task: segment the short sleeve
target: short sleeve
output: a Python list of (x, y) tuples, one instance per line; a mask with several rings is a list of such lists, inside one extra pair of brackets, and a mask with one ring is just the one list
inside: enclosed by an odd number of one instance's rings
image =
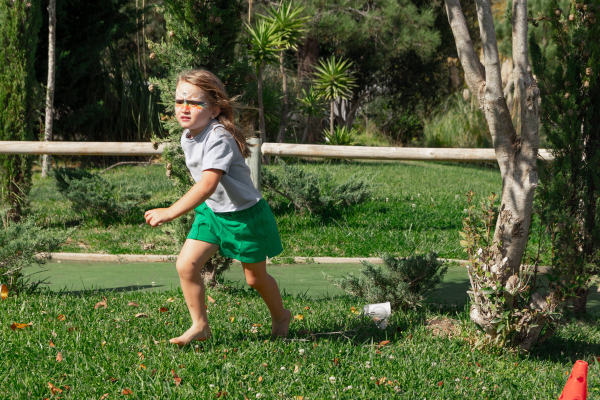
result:
[(218, 169), (224, 171), (224, 173), (228, 173), (229, 168), (233, 160), (234, 155), (230, 143), (225, 137), (221, 136), (212, 141), (206, 143), (206, 146), (202, 162), (202, 171), (209, 169)]

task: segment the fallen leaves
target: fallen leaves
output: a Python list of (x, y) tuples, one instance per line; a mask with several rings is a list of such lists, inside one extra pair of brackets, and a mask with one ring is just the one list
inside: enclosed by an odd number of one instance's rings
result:
[(124, 388), (121, 394), (124, 395), (132, 395), (133, 393), (130, 389), (126, 388)]
[(139, 304), (135, 302), (130, 302), (127, 304), (128, 306), (139, 307)]
[(234, 322), (235, 317), (234, 319), (234, 317), (229, 317), (230, 321), (233, 322)]
[(59, 321), (64, 321), (65, 319), (65, 315), (61, 314), (57, 317), (58, 322)]
[(142, 360), (146, 359), (145, 358), (144, 354), (140, 352), (137, 353), (139, 358)]
[(94, 307), (96, 310), (101, 307), (107, 308), (107, 301), (106, 297), (103, 297), (103, 301), (96, 303), (96, 305)]
[(52, 394), (58, 394), (62, 393), (62, 389), (59, 388), (55, 386), (51, 383), (49, 381), (48, 385), (49, 389), (50, 389)]
[(210, 303), (214, 304), (216, 301), (209, 295), (207, 295), (207, 298)]
[(222, 397), (221, 396), (225, 397), (227, 396), (227, 392), (225, 391), (219, 391), (216, 396), (218, 398)]
[(8, 289), (7, 285), (3, 284), (0, 284), (0, 297), (3, 301), (4, 300), (8, 297)]
[(136, 314), (135, 315), (136, 318), (148, 317), (148, 314), (144, 313), (138, 313)]
[(61, 352), (58, 352), (56, 359), (57, 362), (62, 362), (63, 360), (63, 358)]
[(31, 326), (34, 324), (31, 322), (27, 324), (13, 322), (13, 324), (9, 327), (14, 331), (16, 331), (18, 329), (24, 329), (29, 326)]
[(101, 400), (105, 400), (109, 395), (109, 393), (105, 393), (100, 399)]
[(167, 299), (166, 302), (169, 303), (177, 301), (173, 298), (171, 297)]
[(386, 383), (387, 380), (386, 377), (383, 377), (381, 378), (375, 382), (377, 385), (381, 385)]
[(443, 381), (439, 381), (437, 384), (438, 386), (442, 386), (443, 385)]
[(262, 382), (263, 380), (262, 376), (259, 376), (258, 381), (258, 383)]
[(300, 368), (298, 364), (295, 364), (294, 368), (293, 373), (298, 373), (300, 370)]
[(53, 342), (51, 341), (53, 340), (50, 340), (49, 347), (54, 348), (55, 348), (55, 346)]
[(351, 312), (355, 314), (360, 314), (360, 313), (355, 307), (351, 307)]
[(179, 386), (181, 383), (182, 379), (175, 373), (174, 369), (172, 369), (171, 372), (173, 376), (175, 383), (176, 386)]
[(162, 307), (158, 310), (161, 312), (167, 312), (168, 310), (168, 308), (166, 307)]
[(303, 320), (304, 318), (305, 317), (301, 314), (297, 314), (299, 315), (295, 315), (294, 318), (296, 320)]

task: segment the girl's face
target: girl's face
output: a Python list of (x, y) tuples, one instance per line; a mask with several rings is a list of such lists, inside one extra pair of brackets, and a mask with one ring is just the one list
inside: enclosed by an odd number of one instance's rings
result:
[(182, 81), (177, 84), (175, 105), (176, 117), (181, 126), (185, 129), (189, 129), (190, 133), (193, 135), (200, 133), (208, 124), (212, 119), (218, 116), (220, 109), (211, 107), (208, 103), (207, 98), (203, 90), (188, 82)]

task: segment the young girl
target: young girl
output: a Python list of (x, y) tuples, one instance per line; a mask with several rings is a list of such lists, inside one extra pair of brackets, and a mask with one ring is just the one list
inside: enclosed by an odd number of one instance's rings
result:
[(206, 313), (204, 284), (200, 272), (207, 261), (218, 251), (224, 256), (241, 261), (248, 284), (259, 292), (270, 311), (272, 320), (272, 338), (286, 337), (291, 317), (290, 311), (284, 308), (276, 281), (266, 271), (266, 256), (273, 257), (283, 251), (275, 219), (268, 205), (251, 181), (250, 172), (243, 159), (251, 154), (243, 134), (234, 125), (233, 109), (222, 82), (211, 72), (203, 70), (193, 70), (179, 75), (176, 93), (176, 118), (184, 130), (181, 140), (187, 166), (196, 183), (185, 195), (170, 207), (150, 210), (145, 213), (146, 222), (153, 227), (172, 220), (194, 209), (196, 214), (193, 225), (176, 263), (184, 295), (192, 320), (192, 326), (180, 336), (169, 340), (172, 344), (185, 345), (194, 340), (206, 341), (211, 335)]

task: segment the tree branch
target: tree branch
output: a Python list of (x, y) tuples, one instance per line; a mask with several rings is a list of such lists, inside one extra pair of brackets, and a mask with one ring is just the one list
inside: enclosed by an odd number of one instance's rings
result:
[(477, 11), (483, 48), (486, 76), (486, 96), (491, 96), (495, 99), (503, 96), (501, 73), (501, 65), (499, 59), (495, 29), (491, 7), (490, 0), (476, 0)]

